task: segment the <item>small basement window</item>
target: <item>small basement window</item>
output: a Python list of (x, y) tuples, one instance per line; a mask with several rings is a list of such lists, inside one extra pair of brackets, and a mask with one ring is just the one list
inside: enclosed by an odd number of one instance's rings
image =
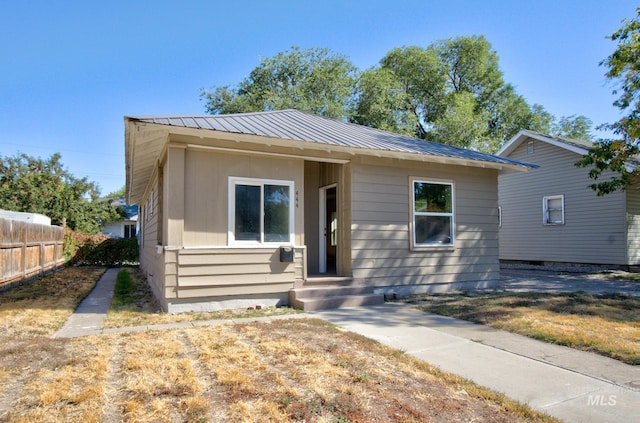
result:
[(543, 225), (561, 225), (565, 224), (564, 207), (564, 195), (556, 195), (554, 196), (549, 196), (543, 197)]

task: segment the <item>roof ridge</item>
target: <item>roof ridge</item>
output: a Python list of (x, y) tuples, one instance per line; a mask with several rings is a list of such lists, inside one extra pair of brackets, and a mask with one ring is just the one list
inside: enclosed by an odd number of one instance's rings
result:
[(295, 111), (315, 116), (315, 115), (303, 112), (296, 109), (278, 109), (280, 110), (261, 111), (218, 114), (203, 113), (201, 114), (177, 114), (155, 115), (127, 115), (124, 117), (135, 119), (163, 119), (196, 118), (218, 118), (244, 116), (273, 114), (292, 111)]
[(528, 132), (539, 135), (543, 137), (554, 139), (562, 142), (569, 143), (580, 144), (591, 145), (595, 143), (589, 140), (576, 138), (573, 138), (560, 135), (555, 135), (547, 134), (537, 131), (526, 129)]

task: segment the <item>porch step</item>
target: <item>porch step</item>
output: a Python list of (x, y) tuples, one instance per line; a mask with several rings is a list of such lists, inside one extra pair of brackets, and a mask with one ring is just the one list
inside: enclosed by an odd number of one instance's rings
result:
[(310, 276), (305, 280), (297, 280), (294, 286), (296, 289), (301, 288), (331, 287), (359, 286), (364, 285), (364, 280), (360, 278), (345, 277), (337, 276)]
[(381, 294), (374, 294), (373, 287), (362, 285), (345, 285), (346, 282), (341, 281), (342, 285), (337, 286), (333, 285), (308, 287), (302, 288), (295, 288), (289, 291), (289, 306), (307, 311), (312, 311), (345, 307), (352, 307), (370, 305), (376, 305), (384, 303), (384, 296)]

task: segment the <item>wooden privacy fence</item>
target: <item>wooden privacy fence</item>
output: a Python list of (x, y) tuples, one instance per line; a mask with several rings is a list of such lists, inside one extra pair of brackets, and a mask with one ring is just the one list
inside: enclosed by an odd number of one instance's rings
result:
[(57, 268), (64, 264), (63, 247), (64, 231), (62, 227), (39, 224), (15, 220), (0, 218), (0, 290), (13, 284)]

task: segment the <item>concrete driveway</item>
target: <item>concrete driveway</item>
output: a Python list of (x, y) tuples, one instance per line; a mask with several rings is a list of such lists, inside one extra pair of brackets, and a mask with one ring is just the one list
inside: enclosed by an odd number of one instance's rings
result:
[(633, 277), (639, 275), (620, 271), (599, 271), (591, 272), (565, 271), (551, 268), (547, 269), (529, 269), (502, 267), (501, 272), (500, 289), (509, 292), (569, 292), (582, 291), (590, 294), (605, 293), (618, 293), (638, 297), (640, 293), (640, 280)]

